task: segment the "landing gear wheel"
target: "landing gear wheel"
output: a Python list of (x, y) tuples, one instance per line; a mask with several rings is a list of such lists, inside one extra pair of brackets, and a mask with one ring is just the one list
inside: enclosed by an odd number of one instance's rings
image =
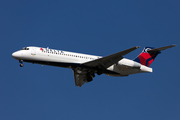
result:
[(98, 71), (97, 74), (97, 75), (101, 75), (102, 73), (102, 71)]
[(87, 80), (89, 82), (93, 81), (92, 80), (92, 77), (88, 77)]
[(23, 67), (23, 64), (21, 62), (20, 67)]
[(19, 60), (19, 63), (23, 63), (23, 60)]
[(94, 78), (95, 76), (94, 72), (91, 76)]

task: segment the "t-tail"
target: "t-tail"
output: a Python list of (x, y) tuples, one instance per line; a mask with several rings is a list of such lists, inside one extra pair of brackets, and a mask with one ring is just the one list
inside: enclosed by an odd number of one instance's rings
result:
[(175, 46), (177, 45), (172, 45), (163, 47), (159, 48), (147, 47), (145, 47), (138, 57), (133, 60), (139, 63), (148, 67), (150, 66), (153, 61), (154, 61), (158, 54), (160, 54), (162, 50), (164, 50)]

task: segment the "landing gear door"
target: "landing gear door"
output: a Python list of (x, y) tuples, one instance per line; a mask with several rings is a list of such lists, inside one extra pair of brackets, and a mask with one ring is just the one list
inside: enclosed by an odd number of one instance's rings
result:
[(36, 49), (34, 48), (32, 48), (31, 53), (31, 55), (34, 55), (32, 56), (36, 55)]

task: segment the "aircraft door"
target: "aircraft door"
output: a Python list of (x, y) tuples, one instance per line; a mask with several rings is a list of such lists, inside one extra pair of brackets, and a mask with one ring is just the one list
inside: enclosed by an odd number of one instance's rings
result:
[(36, 55), (36, 49), (34, 48), (32, 48), (31, 53), (31, 55)]

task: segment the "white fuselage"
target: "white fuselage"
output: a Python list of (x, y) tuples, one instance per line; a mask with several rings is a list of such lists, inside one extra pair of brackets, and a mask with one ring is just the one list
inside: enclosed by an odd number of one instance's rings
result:
[[(83, 54), (58, 50), (46, 48), (36, 47), (26, 47), (29, 49), (24, 50), (20, 50), (12, 54), (13, 58), (17, 59), (18, 60), (23, 60), (24, 62), (28, 62), (42, 64), (55, 66), (62, 67), (70, 68), (77, 67), (85, 67), (81, 65), (87, 62), (92, 61), (96, 59), (103, 58), (100, 56), (98, 56)], [(152, 68), (147, 67), (136, 62), (135, 61), (124, 58), (117, 63), (107, 68), (107, 72), (105, 72), (105, 74), (113, 76), (127, 76), (130, 74), (140, 73), (147, 72), (152, 72)]]

